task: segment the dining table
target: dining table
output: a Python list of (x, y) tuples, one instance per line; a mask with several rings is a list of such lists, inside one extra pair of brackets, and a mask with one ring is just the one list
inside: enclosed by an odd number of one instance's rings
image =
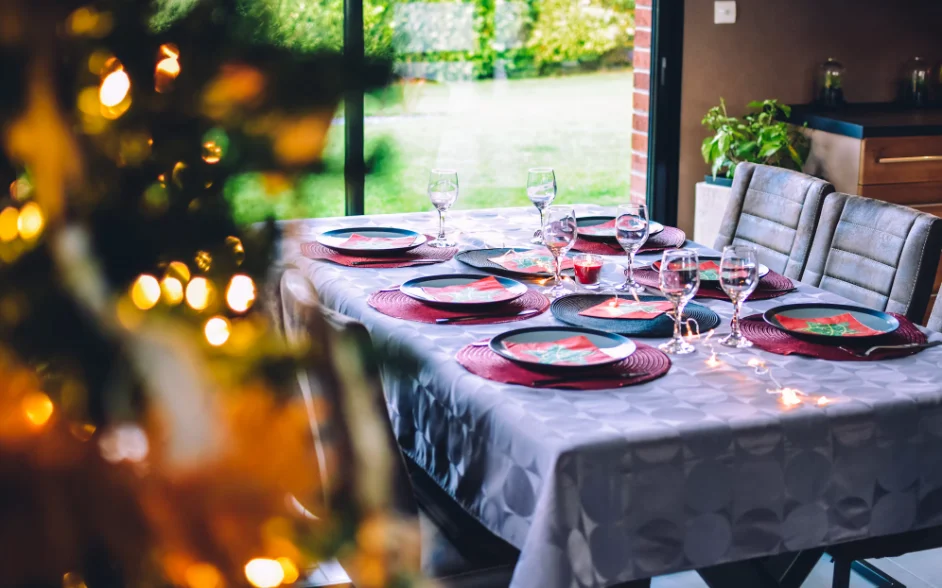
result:
[[(604, 587), (690, 569), (700, 569), (942, 525), (942, 346), (893, 360), (836, 362), (795, 355), (776, 355), (756, 348), (728, 349), (701, 334), (694, 354), (672, 357), (667, 375), (640, 385), (605, 390), (562, 390), (502, 384), (469, 373), (454, 357), (462, 347), (519, 327), (561, 325), (549, 312), (512, 324), (469, 325), (410, 322), (382, 314), (367, 304), (369, 294), (419, 276), (479, 271), (454, 259), (440, 264), (394, 269), (342, 266), (305, 257), (300, 246), (328, 229), (386, 225), (433, 234), (438, 228), (434, 212), (283, 221), (278, 267), (296, 267), (311, 280), (323, 304), (365, 324), (380, 358), (390, 419), (401, 449), (468, 513), (496, 535), (520, 550), (511, 585), (516, 588)], [(446, 226), (461, 249), (527, 246), (540, 221), (533, 207), (451, 211)], [(850, 303), (840, 296), (796, 281), (797, 289), (781, 297), (744, 303), (743, 316), (798, 302)], [(717, 334), (729, 331), (730, 301), (696, 299), (723, 318)], [(604, 277), (613, 282), (622, 280), (626, 256), (607, 256)], [(608, 206), (576, 205), (577, 216), (614, 214)], [(797, 391), (806, 402), (783, 402), (780, 387)], [(638, 254), (636, 264), (646, 264), (661, 257), (659, 253)], [(686, 247), (709, 252), (710, 248), (687, 241)], [(639, 339), (654, 346), (666, 339)]]

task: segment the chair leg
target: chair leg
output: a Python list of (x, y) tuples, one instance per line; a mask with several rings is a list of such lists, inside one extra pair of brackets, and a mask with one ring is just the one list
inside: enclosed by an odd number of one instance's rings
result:
[(852, 570), (873, 584), (878, 588), (906, 588), (906, 586), (894, 578), (878, 567), (864, 560), (856, 560), (851, 563)]
[(833, 559), (834, 568), (833, 573), (832, 588), (850, 588), (850, 579), (851, 569), (853, 561), (848, 559), (838, 558)]

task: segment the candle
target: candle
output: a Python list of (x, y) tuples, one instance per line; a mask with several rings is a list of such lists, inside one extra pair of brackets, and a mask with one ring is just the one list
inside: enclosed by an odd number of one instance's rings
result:
[(601, 257), (593, 254), (580, 254), (575, 257), (574, 262), (574, 269), (576, 281), (581, 285), (587, 289), (592, 290), (598, 289), (600, 285), (601, 273), (603, 265), (603, 261)]

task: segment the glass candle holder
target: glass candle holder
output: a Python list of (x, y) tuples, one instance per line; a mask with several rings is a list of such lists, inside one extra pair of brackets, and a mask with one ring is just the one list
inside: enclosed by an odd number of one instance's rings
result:
[(576, 282), (580, 285), (589, 290), (597, 290), (601, 284), (601, 273), (604, 263), (601, 256), (590, 254), (580, 254), (574, 257), (574, 271)]

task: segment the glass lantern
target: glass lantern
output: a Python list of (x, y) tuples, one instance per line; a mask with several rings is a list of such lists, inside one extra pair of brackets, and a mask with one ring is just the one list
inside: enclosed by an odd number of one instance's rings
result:
[(929, 62), (919, 57), (916, 57), (906, 62), (901, 72), (899, 98), (900, 102), (906, 105), (920, 107), (928, 105), (933, 68)]
[(845, 70), (844, 65), (833, 58), (829, 58), (819, 67), (818, 76), (816, 82), (816, 89), (817, 103), (821, 106), (829, 108), (836, 108), (844, 105), (845, 101), (842, 87)]

